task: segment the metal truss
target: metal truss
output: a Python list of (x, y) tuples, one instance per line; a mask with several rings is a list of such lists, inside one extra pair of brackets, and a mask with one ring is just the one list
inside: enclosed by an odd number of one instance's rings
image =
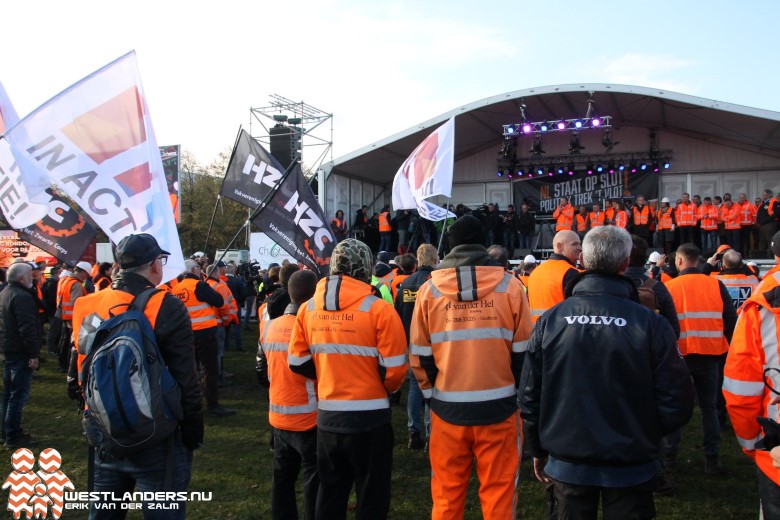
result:
[(548, 121), (530, 122), (525, 121), (518, 123), (503, 125), (503, 136), (506, 138), (524, 135), (548, 133), (566, 131), (577, 131), (589, 129), (606, 129), (611, 128), (611, 116), (602, 116), (600, 117), (590, 117), (570, 119), (564, 119)]

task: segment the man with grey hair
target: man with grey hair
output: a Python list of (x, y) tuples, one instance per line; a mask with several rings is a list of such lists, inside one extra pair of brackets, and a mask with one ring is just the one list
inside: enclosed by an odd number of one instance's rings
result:
[(6, 272), (8, 285), (0, 294), (0, 354), (4, 367), (4, 389), (0, 416), (2, 427), (2, 436), (7, 448), (28, 447), (35, 443), (29, 435), (22, 432), (21, 420), (24, 407), (30, 395), (33, 371), (39, 367), (38, 356), (42, 338), (37, 316), (38, 310), (34, 297), (29, 291), (33, 284), (32, 266), (27, 263), (13, 263)]
[(615, 226), (594, 228), (586, 235), (583, 246), (583, 261), (586, 271), (578, 275), (566, 288), (566, 299), (546, 312), (538, 321), (529, 342), (520, 383), (522, 393), (520, 399), (526, 446), (534, 457), (534, 471), (538, 480), (552, 485), (560, 518), (595, 518), (601, 501), (604, 517), (648, 519), (655, 516), (653, 496), (655, 473), (661, 438), (687, 423), (693, 411), (693, 389), (686, 365), (676, 348), (675, 335), (667, 320), (640, 304), (633, 282), (622, 275), (629, 263), (632, 241), (628, 232)]

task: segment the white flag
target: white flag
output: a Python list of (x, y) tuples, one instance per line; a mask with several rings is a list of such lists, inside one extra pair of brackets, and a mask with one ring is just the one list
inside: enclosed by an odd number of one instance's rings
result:
[[(39, 192), (37, 196), (31, 198), (26, 188), (21, 170), (27, 171), (33, 169), (40, 170), (37, 166), (33, 166), (20, 169), (9, 145), (5, 139), (0, 139), (0, 209), (9, 225), (15, 229), (21, 229), (32, 225), (43, 218), (48, 213), (50, 196), (44, 192)], [(0, 82), (0, 134), (19, 121), (18, 115)]]
[(417, 209), (424, 218), (435, 221), (456, 216), (425, 200), (438, 195), (451, 196), (454, 159), (454, 116), (426, 138), (403, 163), (396, 174), (393, 184), (392, 202), (394, 210), (403, 209)]
[(171, 253), (163, 274), (167, 281), (184, 271), (184, 260), (169, 198), (160, 154), (152, 126), (138, 71), (135, 52), (130, 52), (73, 85), (31, 113), (5, 134), (18, 161), (21, 155), (45, 169), (53, 182), (69, 195), (106, 233), (114, 244), (131, 233), (149, 233), (156, 238), (161, 248)]

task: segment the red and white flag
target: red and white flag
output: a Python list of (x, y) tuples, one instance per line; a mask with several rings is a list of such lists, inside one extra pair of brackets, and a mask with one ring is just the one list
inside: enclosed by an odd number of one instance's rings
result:
[(394, 178), (392, 200), (394, 210), (405, 209), (417, 209), (421, 216), (429, 220), (437, 221), (456, 216), (447, 210), (425, 200), (438, 195), (451, 196), (454, 159), (454, 116), (426, 138), (402, 164)]
[[(17, 159), (23, 157), (42, 167), (54, 182), (74, 200), (106, 233), (114, 244), (133, 232), (153, 234), (162, 248), (172, 253), (165, 267), (164, 279), (172, 279), (184, 270), (184, 261), (170, 201), (161, 159), (140, 79), (135, 52), (132, 51), (81, 80), (44, 104), (7, 131), (5, 137), (9, 142)], [(27, 173), (22, 162), (21, 166), (26, 178)]]

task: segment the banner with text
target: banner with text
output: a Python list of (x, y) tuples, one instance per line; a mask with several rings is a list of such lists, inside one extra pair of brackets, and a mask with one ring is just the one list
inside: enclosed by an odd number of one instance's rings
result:
[(250, 260), (259, 262), (261, 268), (267, 268), (272, 263), (276, 263), (280, 266), (284, 260), (295, 262), (292, 256), (284, 249), (265, 233), (259, 232), (252, 232), (250, 238)]
[(220, 195), (255, 209), (258, 207), (267, 193), (276, 185), (285, 170), (272, 155), (265, 150), (255, 139), (242, 129), (227, 168)]
[(605, 202), (614, 199), (632, 199), (641, 194), (648, 200), (656, 199), (658, 195), (659, 178), (657, 173), (631, 173), (624, 171), (611, 173), (606, 172), (589, 175), (584, 172), (578, 172), (572, 176), (567, 175), (541, 176), (514, 182), (513, 188), (516, 205), (520, 205), (522, 201), (530, 200), (532, 209), (536, 210), (541, 214), (551, 214), (557, 206), (561, 197), (566, 197), (573, 206), (585, 205), (589, 211), (593, 204), (600, 204), (603, 209)]

